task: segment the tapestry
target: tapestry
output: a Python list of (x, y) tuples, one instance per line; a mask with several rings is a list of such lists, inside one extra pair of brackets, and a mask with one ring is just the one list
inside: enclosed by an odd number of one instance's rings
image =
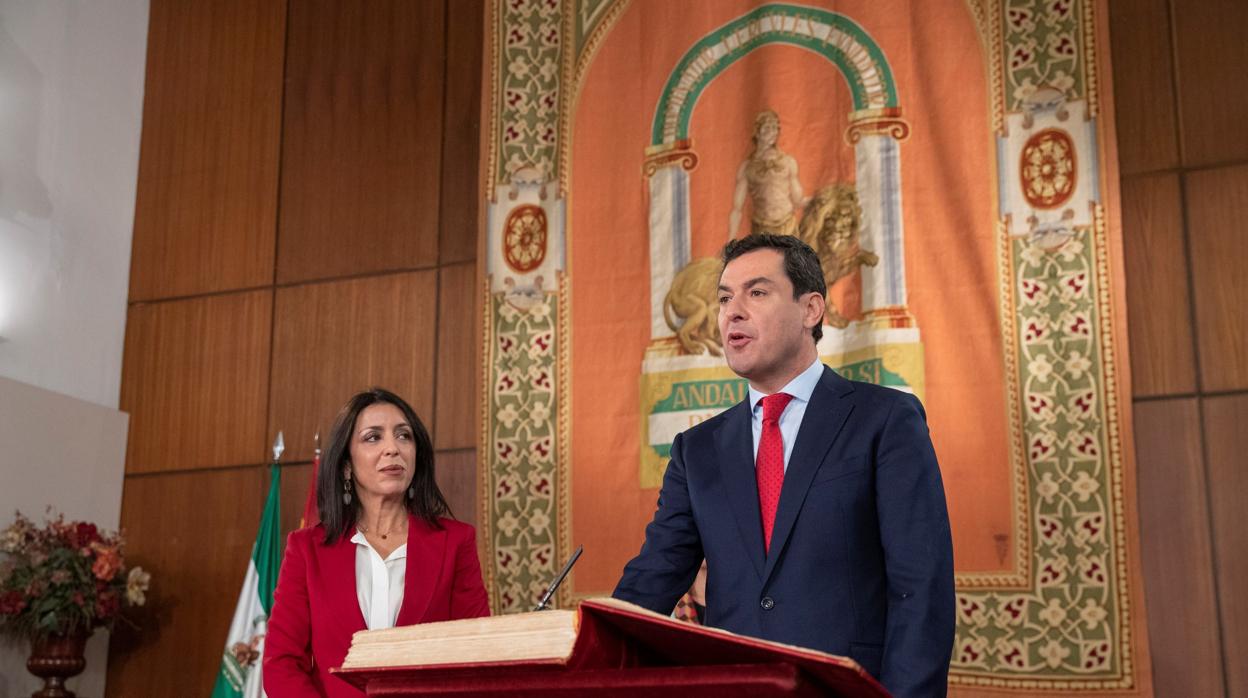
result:
[(840, 0), (764, 3), (751, 0), (493, 0), (488, 11), (482, 161), (485, 222), (479, 517), (486, 583), (495, 613), (529, 611), (576, 545), (586, 551), (556, 597), (560, 605), (611, 592), (624, 565), (639, 550), (675, 434), (745, 399), (745, 383), (726, 368), (716, 322), (719, 251), (728, 240), (759, 230), (798, 236), (819, 254), (829, 289), (819, 356), (842, 376), (914, 393), (924, 404), (945, 484), (953, 531), (958, 595), (951, 684), (962, 694), (1150, 691), (1138, 558), (1116, 169), (1103, 0)]

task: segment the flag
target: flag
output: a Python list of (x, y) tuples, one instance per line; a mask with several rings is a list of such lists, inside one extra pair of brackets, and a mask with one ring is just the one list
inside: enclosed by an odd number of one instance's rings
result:
[(260, 663), (268, 618), (271, 611), (280, 562), (280, 469), (275, 461), (271, 467), (271, 482), (258, 533), (224, 649), (221, 665), (212, 694), (212, 698), (255, 698), (264, 696)]
[(299, 528), (317, 525), (319, 521), (319, 513), (317, 503), (317, 482), (320, 464), (321, 453), (319, 435), (319, 430), (314, 437), (316, 446), (314, 452), (314, 459), (312, 463), (312, 471), (303, 515), (300, 520)]

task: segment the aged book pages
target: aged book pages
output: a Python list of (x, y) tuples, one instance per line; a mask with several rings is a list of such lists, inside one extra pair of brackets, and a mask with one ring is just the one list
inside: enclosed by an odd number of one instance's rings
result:
[(552, 610), (517, 614), (416, 625), (356, 633), (342, 667), (348, 669), (393, 666), (421, 666), (470, 662), (500, 662), (542, 660), (565, 660), (570, 654), (577, 635), (577, 612), (569, 610)]

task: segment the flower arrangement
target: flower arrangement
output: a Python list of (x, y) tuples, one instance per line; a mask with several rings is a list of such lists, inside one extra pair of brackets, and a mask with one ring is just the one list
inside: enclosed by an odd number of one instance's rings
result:
[(150, 575), (137, 566), (127, 570), (123, 555), (124, 541), (118, 533), (101, 531), (92, 523), (65, 520), (63, 514), (48, 520), (39, 528), (18, 511), (15, 521), (0, 533), (0, 585), (0, 631), (8, 635), (36, 640), (55, 635), (88, 634), (96, 627), (110, 627), (122, 614), (122, 605), (141, 606), (146, 602), (145, 594), (150, 584)]

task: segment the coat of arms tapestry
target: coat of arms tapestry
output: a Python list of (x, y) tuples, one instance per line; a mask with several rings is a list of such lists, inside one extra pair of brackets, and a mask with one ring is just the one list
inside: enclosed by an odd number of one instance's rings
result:
[(577, 543), (587, 549), (558, 601), (609, 594), (644, 535), (675, 434), (743, 400), (746, 386), (725, 365), (717, 324), (718, 253), (727, 241), (756, 230), (798, 236), (817, 250), (830, 291), (818, 354), (844, 377), (914, 393), (923, 402), (943, 474), (953, 531), (958, 595), (951, 684), (962, 694), (1150, 691), (1138, 558), (1116, 167), (1103, 0), (808, 0), (801, 2), (626, 0), (492, 0), (488, 12), (482, 162), (485, 207), (480, 522), (487, 586), (496, 612), (527, 611)]

